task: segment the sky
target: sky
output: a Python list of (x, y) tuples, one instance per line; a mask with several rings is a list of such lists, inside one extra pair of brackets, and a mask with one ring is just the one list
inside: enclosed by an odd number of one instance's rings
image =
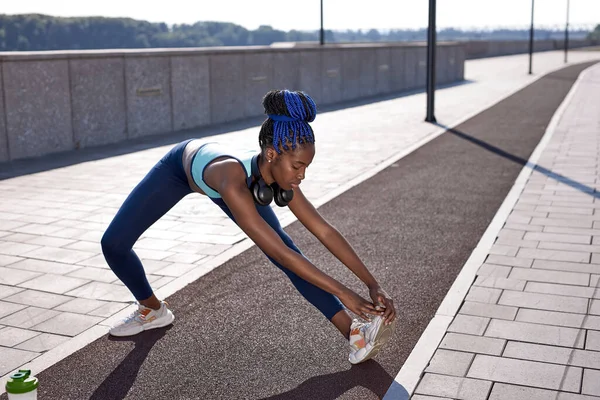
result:
[[(269, 25), (276, 29), (287, 31), (294, 29), (301, 30), (317, 30), (320, 26), (320, 0), (126, 0), (87, 1), (83, 0), (15, 0), (0, 2), (0, 14), (40, 13), (58, 16), (88, 16), (127, 17), (154, 22), (164, 22), (170, 25), (200, 21), (219, 21), (235, 23), (249, 29), (255, 29), (261, 25)], [(423, 28), (427, 26), (429, 0), (324, 0), (324, 29), (340, 30), (353, 29), (408, 29)], [(447, 27), (464, 28), (490, 28), (505, 27), (528, 28), (531, 16), (531, 0), (437, 0), (437, 28)], [(535, 0), (535, 24), (541, 27), (555, 27), (564, 29), (568, 0)], [(589, 25), (593, 27), (600, 23), (600, 0), (570, 0), (570, 21), (573, 26)]]

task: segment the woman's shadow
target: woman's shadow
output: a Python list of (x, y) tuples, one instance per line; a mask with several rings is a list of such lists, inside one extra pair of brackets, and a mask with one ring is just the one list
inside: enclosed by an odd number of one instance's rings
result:
[(139, 370), (152, 348), (172, 327), (172, 324), (166, 327), (147, 331), (141, 334), (131, 337), (125, 337), (121, 338), (109, 336), (107, 340), (114, 341), (125, 341), (132, 342), (136, 345), (123, 360), (118, 367), (114, 369), (92, 394), (89, 400), (122, 399), (126, 397), (137, 377)]
[(370, 360), (362, 364), (353, 365), (347, 370), (319, 376), (312, 377), (303, 382), (297, 387), (286, 392), (261, 399), (262, 400), (302, 400), (317, 399), (322, 400), (337, 399), (346, 392), (357, 386), (363, 387), (374, 393), (377, 397), (381, 399), (385, 396), (389, 389), (388, 397), (398, 400), (409, 400), (409, 393), (399, 384), (388, 373), (380, 364), (373, 360)]

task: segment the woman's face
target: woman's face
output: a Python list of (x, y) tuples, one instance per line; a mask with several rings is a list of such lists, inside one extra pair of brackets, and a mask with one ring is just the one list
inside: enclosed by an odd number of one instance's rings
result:
[(298, 145), (295, 150), (285, 151), (278, 155), (272, 148), (272, 159), (271, 174), (276, 183), (284, 190), (289, 190), (298, 186), (305, 177), (306, 169), (312, 162), (315, 155), (315, 145), (311, 143)]

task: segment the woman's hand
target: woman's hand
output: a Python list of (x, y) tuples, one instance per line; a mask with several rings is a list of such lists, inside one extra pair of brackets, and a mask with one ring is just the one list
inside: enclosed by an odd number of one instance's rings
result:
[(374, 304), (366, 300), (351, 290), (347, 290), (343, 295), (339, 296), (340, 301), (350, 310), (365, 320), (370, 321), (369, 315), (383, 315), (384, 311), (382, 310), (377, 310), (374, 305)]
[(370, 296), (376, 306), (378, 310), (384, 309), (383, 317), (385, 321), (384, 323), (388, 325), (393, 322), (396, 317), (396, 311), (393, 302), (391, 298), (378, 284), (369, 288)]

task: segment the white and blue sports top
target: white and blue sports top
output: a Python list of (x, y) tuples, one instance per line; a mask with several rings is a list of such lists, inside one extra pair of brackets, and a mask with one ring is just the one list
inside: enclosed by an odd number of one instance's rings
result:
[(204, 171), (209, 163), (219, 157), (228, 157), (236, 159), (244, 168), (248, 177), (252, 176), (252, 157), (259, 152), (256, 150), (247, 150), (231, 148), (230, 146), (225, 146), (217, 142), (210, 142), (202, 145), (193, 157), (191, 164), (191, 174), (194, 182), (209, 198), (221, 198), (220, 194), (204, 182)]

